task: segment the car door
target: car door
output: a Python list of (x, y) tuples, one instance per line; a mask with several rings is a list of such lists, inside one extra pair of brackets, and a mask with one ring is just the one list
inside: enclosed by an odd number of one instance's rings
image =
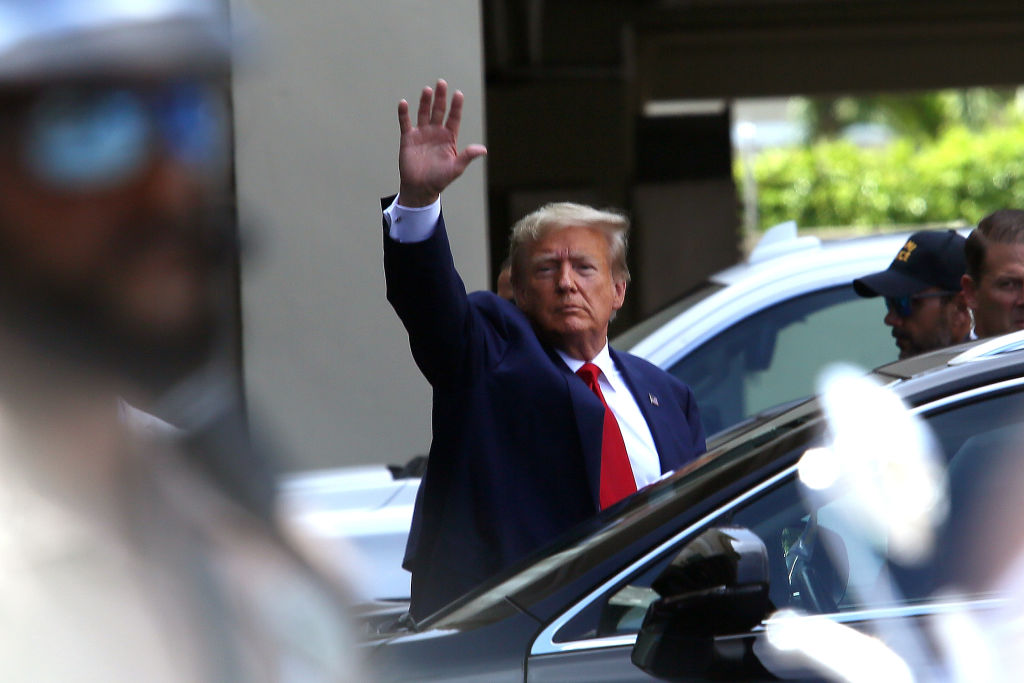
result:
[[(950, 612), (949, 600), (936, 597), (950, 581), (989, 581), (995, 555), (991, 540), (980, 539), (978, 531), (994, 524), (984, 516), (990, 512), (992, 495), (1012, 501), (1024, 491), (1024, 480), (1006, 476), (1000, 465), (1014, 460), (1024, 421), (1024, 380), (1014, 380), (996, 385), (962, 392), (930, 403), (917, 409), (934, 432), (950, 478), (950, 514), (938, 534), (939, 542), (929, 559), (918, 566), (903, 567), (875, 549), (885, 546), (885, 539), (874, 539), (871, 549), (865, 547), (863, 530), (851, 529), (841, 521), (849, 518), (850, 499), (842, 495), (822, 505), (808, 503), (794, 464), (759, 483), (619, 572), (548, 624), (533, 642), (526, 667), (528, 681), (642, 681), (653, 680), (630, 663), (631, 650), (648, 605), (658, 596), (649, 586), (687, 541), (712, 526), (740, 526), (753, 530), (769, 549), (770, 597), (775, 607), (826, 615), (832, 622), (872, 633), (900, 631), (915, 641), (915, 621)], [(816, 601), (809, 600), (809, 592), (790, 578), (794, 543), (811, 525), (828, 550), (814, 558), (814, 574), (822, 582)], [(993, 601), (979, 589), (957, 600), (955, 607), (992, 608)], [(764, 634), (760, 626), (755, 632), (722, 637), (754, 639)], [(899, 654), (908, 659), (934, 645), (928, 645)], [(914, 667), (935, 666), (927, 656), (913, 662)], [(1003, 520), (1012, 526), (1015, 516)]]

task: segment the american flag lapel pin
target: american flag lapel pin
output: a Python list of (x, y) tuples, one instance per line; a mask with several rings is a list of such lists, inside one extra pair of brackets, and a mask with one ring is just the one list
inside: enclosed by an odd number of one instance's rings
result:
[(649, 393), (649, 399), (651, 404), (655, 406), (659, 406), (659, 402), (658, 398), (654, 395)]

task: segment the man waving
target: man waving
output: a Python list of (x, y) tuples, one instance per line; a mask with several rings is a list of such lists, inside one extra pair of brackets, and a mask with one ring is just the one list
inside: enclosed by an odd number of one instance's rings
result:
[(608, 347), (608, 323), (623, 303), (629, 277), (626, 261), (627, 219), (620, 214), (571, 203), (550, 204), (523, 218), (513, 227), (510, 252), (514, 304), (486, 291), (468, 294), (454, 266), (440, 206), (440, 193), (486, 150), (477, 144), (459, 151), (457, 141), (464, 96), (456, 91), (448, 108), (447, 84), (439, 79), (435, 89), (423, 88), (414, 127), (406, 101), (399, 103), (400, 145), (400, 193), (384, 211), (384, 252), (388, 297), (407, 329), (414, 359), (433, 388), (433, 435), (428, 468), (417, 503), (404, 564), (412, 573), (412, 615), (419, 620), (589, 517), (704, 452), (704, 433), (690, 388), (649, 363)]

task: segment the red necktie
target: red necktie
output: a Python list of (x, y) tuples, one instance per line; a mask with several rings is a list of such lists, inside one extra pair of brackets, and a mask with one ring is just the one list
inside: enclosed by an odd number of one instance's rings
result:
[(636, 491), (635, 481), (619, 426), (603, 395), (598, 383), (599, 368), (592, 363), (587, 362), (577, 372), (604, 405), (604, 413), (599, 494), (601, 510), (606, 508)]

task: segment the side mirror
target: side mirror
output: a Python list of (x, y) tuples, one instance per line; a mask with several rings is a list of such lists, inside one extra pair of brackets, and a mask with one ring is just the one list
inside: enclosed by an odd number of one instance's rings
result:
[(736, 647), (724, 648), (716, 646), (714, 636), (747, 632), (763, 620), (773, 608), (768, 596), (769, 568), (767, 549), (761, 539), (750, 530), (736, 527), (708, 529), (688, 544), (651, 585), (661, 597), (649, 607), (632, 653), (632, 662), (647, 673), (660, 678), (675, 679), (713, 674), (714, 679), (761, 668), (748, 645), (733, 643)]

